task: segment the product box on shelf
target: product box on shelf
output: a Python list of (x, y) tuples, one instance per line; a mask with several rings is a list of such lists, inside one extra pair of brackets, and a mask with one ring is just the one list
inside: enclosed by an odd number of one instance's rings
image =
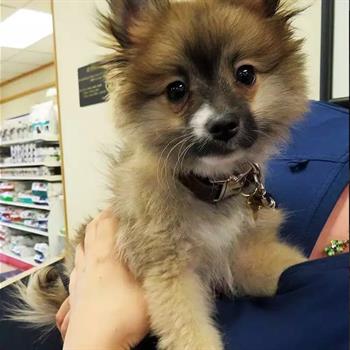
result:
[(27, 139), (34, 139), (50, 135), (58, 135), (58, 126), (56, 110), (53, 101), (42, 103), (32, 107), (32, 111), (28, 114), (13, 118), (3, 121), (2, 129), (0, 132), (0, 138), (1, 142), (6, 142)]
[(48, 206), (51, 198), (58, 197), (62, 195), (63, 189), (61, 183), (33, 182), (24, 182), (17, 181), (13, 182), (0, 182), (0, 202), (15, 203), (33, 204), (38, 206), (43, 205)]
[(39, 166), (37, 167), (23, 167), (11, 168), (1, 169), (0, 171), (0, 175), (5, 178), (8, 177), (39, 177), (55, 175), (59, 175), (61, 174), (61, 170), (58, 166), (58, 168), (53, 168), (45, 166)]
[(7, 165), (25, 164), (40, 163), (44, 163), (51, 164), (58, 163), (60, 160), (60, 150), (58, 146), (45, 145), (32, 142), (31, 143), (10, 145), (10, 151), (7, 155), (3, 156), (0, 165), (6, 166)]
[(0, 231), (0, 253), (7, 255), (11, 257), (17, 257), (23, 259), (28, 262), (43, 263), (48, 256), (48, 244), (47, 240), (43, 237), (32, 235), (24, 235), (17, 232), (11, 232), (8, 230), (4, 232)]
[(20, 208), (14, 208), (10, 206), (6, 206), (0, 205), (0, 222), (12, 224), (22, 225), (26, 227), (31, 228), (37, 229), (44, 232), (48, 230), (48, 217), (49, 213), (46, 211), (41, 212), (37, 210), (28, 210)]

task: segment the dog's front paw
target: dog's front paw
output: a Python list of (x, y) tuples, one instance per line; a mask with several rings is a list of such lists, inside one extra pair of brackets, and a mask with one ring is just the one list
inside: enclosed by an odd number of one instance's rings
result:
[(233, 269), (234, 279), (239, 293), (252, 296), (272, 296), (276, 294), (280, 277), (284, 270), (291, 266), (302, 262), (306, 259), (298, 249), (278, 240), (277, 234), (270, 231), (261, 231), (246, 235), (241, 239), (239, 247), (235, 250), (233, 258)]

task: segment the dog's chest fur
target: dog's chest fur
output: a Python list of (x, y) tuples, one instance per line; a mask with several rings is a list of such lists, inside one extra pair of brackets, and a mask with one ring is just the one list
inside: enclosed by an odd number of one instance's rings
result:
[(115, 182), (114, 201), (118, 217), (125, 219), (122, 224), (123, 228), (119, 238), (119, 247), (128, 260), (129, 265), (134, 266), (134, 273), (142, 275), (138, 270), (147, 268), (147, 264), (162, 262), (172, 255), (181, 257), (195, 270), (199, 273), (206, 284), (212, 284), (221, 286), (226, 289), (232, 287), (233, 278), (231, 272), (233, 246), (238, 235), (248, 231), (253, 224), (252, 210), (247, 207), (245, 198), (237, 195), (218, 204), (207, 203), (198, 199), (178, 181), (171, 178), (167, 180), (165, 186), (159, 183), (156, 171), (156, 164), (145, 156), (137, 157), (134, 153), (130, 158), (124, 159), (118, 164), (114, 178)]
[(238, 236), (249, 231), (254, 224), (252, 213), (245, 203), (245, 199), (240, 197), (234, 197), (216, 205), (212, 204), (198, 203), (198, 200), (192, 199), (194, 203), (193, 208), (188, 214), (189, 225), (188, 230), (191, 240), (195, 248), (192, 257), (195, 268), (201, 276), (211, 284), (227, 289), (231, 289), (233, 285), (233, 277), (231, 272), (232, 260), (234, 258), (232, 254), (234, 246)]

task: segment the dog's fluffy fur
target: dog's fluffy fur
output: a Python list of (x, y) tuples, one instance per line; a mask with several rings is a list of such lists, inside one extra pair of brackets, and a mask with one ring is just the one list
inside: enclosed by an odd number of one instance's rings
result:
[[(113, 208), (119, 220), (116, 248), (143, 286), (148, 300), (152, 331), (160, 338), (159, 349), (176, 350), (223, 350), (223, 343), (212, 318), (213, 289), (224, 291), (233, 295), (238, 293), (256, 296), (273, 295), (276, 290), (280, 274), (288, 267), (305, 259), (297, 249), (287, 245), (277, 237), (283, 216), (279, 210), (262, 209), (255, 218), (244, 197), (236, 196), (214, 205), (198, 200), (178, 179), (179, 174), (193, 173), (210, 178), (223, 178), (239, 168), (247, 160), (263, 164), (278, 143), (288, 135), (288, 127), (307, 110), (303, 55), (300, 51), (302, 42), (295, 39), (290, 20), (295, 13), (283, 7), (278, 0), (195, 0), (171, 2), (164, 0), (109, 0), (110, 12), (100, 20), (113, 52), (105, 61), (112, 98), (115, 102), (117, 124), (123, 137), (124, 145), (118, 161), (112, 168)], [(60, 282), (52, 277), (50, 270), (44, 270), (33, 278), (26, 291), (22, 285), (22, 294), (32, 314), (21, 319), (42, 325), (54, 320), (54, 314), (66, 295)], [(235, 114), (240, 119), (240, 131), (233, 140), (225, 144), (211, 140), (205, 128), (207, 122), (227, 112)], [(185, 82), (190, 90), (180, 102), (172, 103), (166, 93), (168, 85), (177, 80)], [(237, 82), (234, 72), (242, 65), (255, 66), (256, 82), (251, 86), (245, 86)]]

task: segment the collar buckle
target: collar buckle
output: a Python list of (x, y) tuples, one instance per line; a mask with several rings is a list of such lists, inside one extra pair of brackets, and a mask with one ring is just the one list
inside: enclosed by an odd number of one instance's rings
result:
[(211, 180), (210, 182), (214, 185), (221, 185), (221, 190), (218, 197), (213, 200), (214, 203), (218, 203), (226, 198), (239, 194), (247, 198), (248, 205), (255, 211), (257, 211), (263, 208), (268, 208), (275, 209), (277, 206), (276, 202), (270, 194), (269, 195), (264, 187), (260, 164), (248, 162), (249, 166), (248, 170), (238, 175), (232, 175), (228, 178), (224, 180)]
[(241, 193), (243, 188), (245, 185), (247, 176), (251, 173), (253, 169), (252, 164), (248, 163), (249, 167), (246, 171), (240, 174), (236, 175), (232, 175), (226, 179), (224, 180), (210, 180), (211, 184), (213, 185), (217, 185), (221, 186), (221, 190), (218, 196), (218, 197), (213, 200), (214, 203), (217, 203), (228, 197), (233, 197), (231, 196), (237, 195)]

